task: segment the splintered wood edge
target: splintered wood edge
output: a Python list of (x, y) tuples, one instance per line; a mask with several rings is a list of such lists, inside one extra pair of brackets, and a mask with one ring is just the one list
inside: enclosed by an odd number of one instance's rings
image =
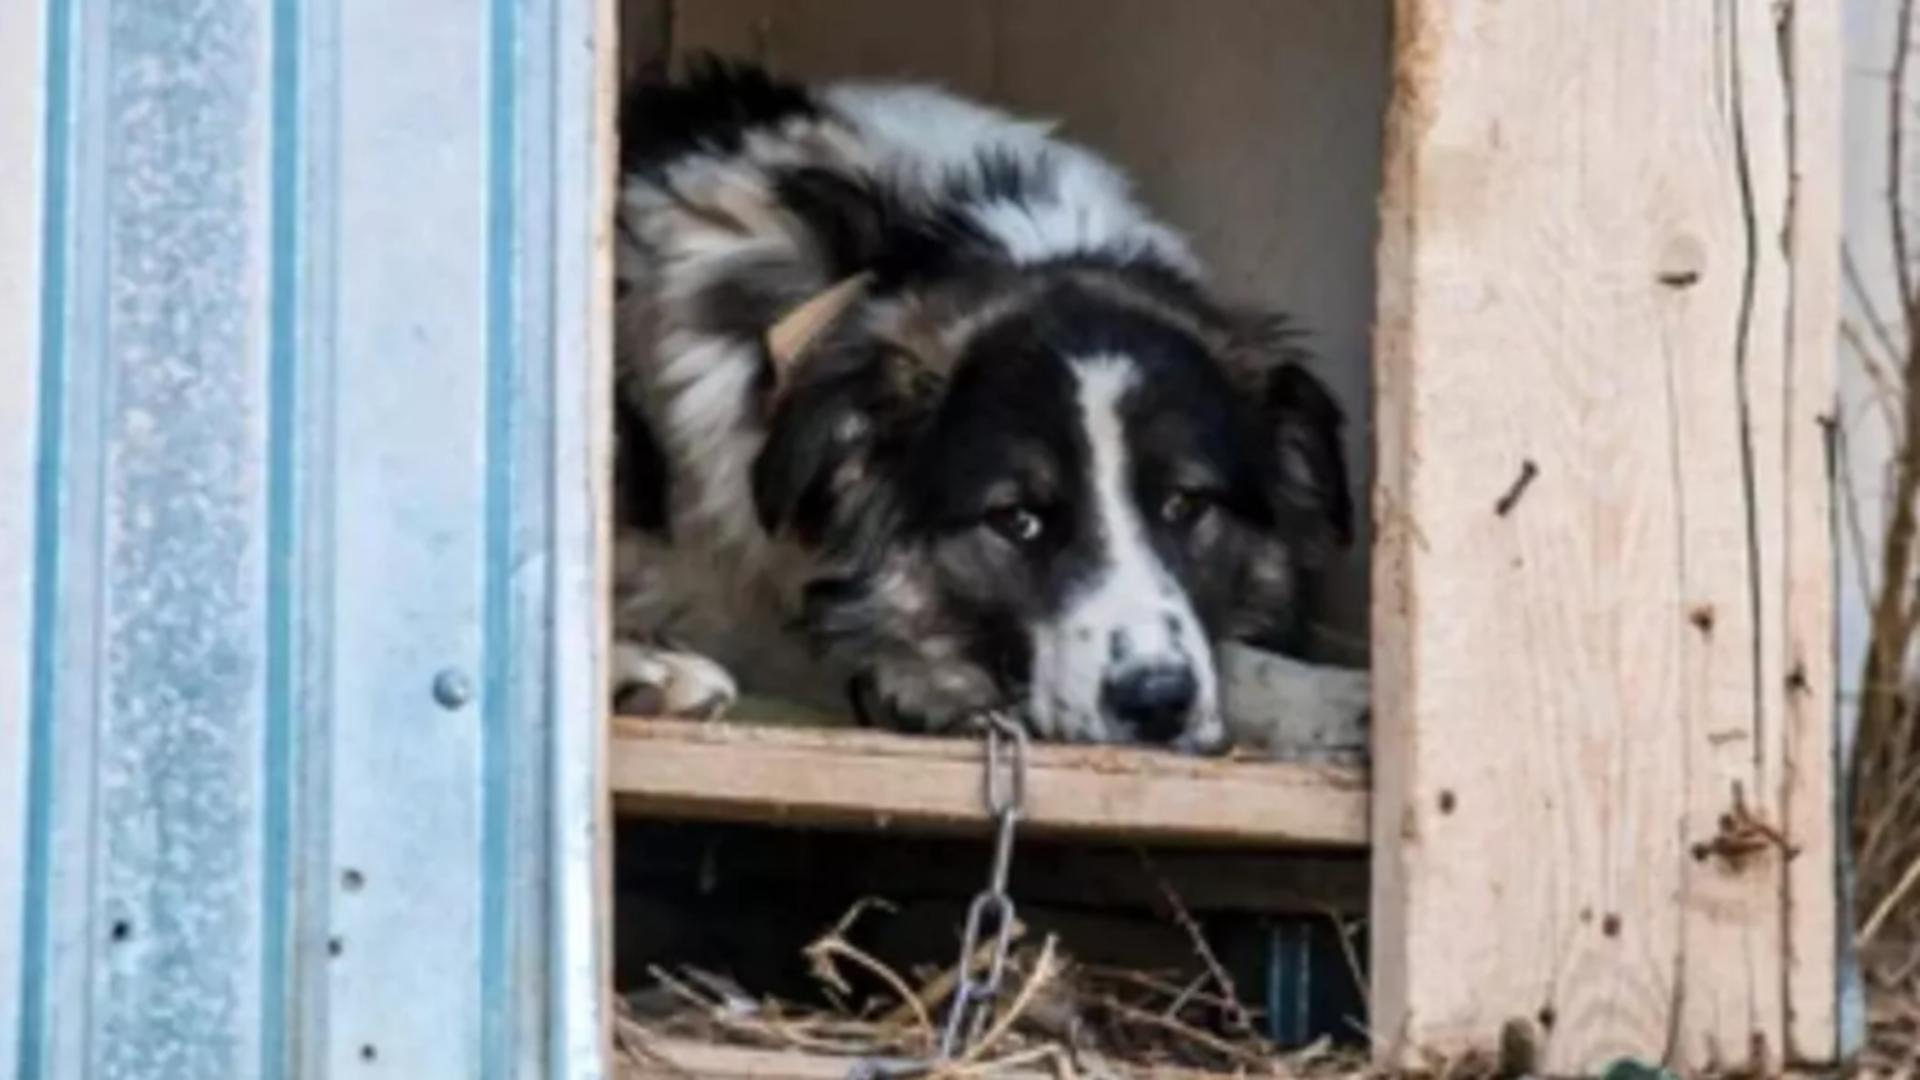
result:
[[(622, 813), (653, 817), (950, 831), (984, 828), (980, 745), (969, 739), (617, 717), (613, 722), (609, 770), (616, 806)], [(1135, 748), (1035, 744), (1030, 748), (1025, 826), (1033, 831), (1114, 839), (1250, 847), (1360, 848), (1367, 844), (1369, 803), (1366, 774), (1359, 768), (1195, 758)]]

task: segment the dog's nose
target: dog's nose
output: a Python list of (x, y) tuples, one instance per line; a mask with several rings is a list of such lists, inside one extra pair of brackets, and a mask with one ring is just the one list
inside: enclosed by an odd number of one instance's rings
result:
[(1109, 679), (1103, 693), (1107, 707), (1115, 718), (1127, 724), (1140, 740), (1160, 743), (1171, 742), (1182, 733), (1187, 716), (1198, 695), (1198, 682), (1189, 666), (1161, 666), (1135, 669)]

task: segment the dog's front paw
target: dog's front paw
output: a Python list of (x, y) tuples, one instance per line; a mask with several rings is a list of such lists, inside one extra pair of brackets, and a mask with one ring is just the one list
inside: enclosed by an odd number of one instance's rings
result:
[(1235, 747), (1284, 760), (1338, 763), (1361, 762), (1366, 755), (1372, 684), (1368, 670), (1310, 664), (1277, 654), (1235, 644), (1223, 647), (1221, 661), (1229, 728)]
[(685, 719), (716, 719), (728, 711), (738, 699), (737, 685), (731, 675), (717, 663), (698, 654), (653, 647), (632, 641), (618, 641), (613, 645), (611, 679), (613, 706), (615, 713)]

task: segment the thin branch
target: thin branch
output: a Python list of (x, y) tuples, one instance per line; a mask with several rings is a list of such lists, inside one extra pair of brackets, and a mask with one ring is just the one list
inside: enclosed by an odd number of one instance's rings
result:
[(1871, 868), (1877, 867), (1879, 851), (1885, 842), (1912, 842), (1912, 822), (1907, 815), (1907, 809), (1920, 803), (1920, 769), (1906, 773), (1891, 772), (1888, 778), (1876, 785), (1877, 810), (1865, 838), (1859, 845), (1859, 866)]
[(1206, 939), (1204, 931), (1173, 887), (1158, 871), (1145, 849), (1136, 849), (1136, 853), (1144, 869), (1157, 885), (1167, 903), (1176, 922), (1187, 934), (1194, 952), (1213, 979), (1221, 995), (1232, 1006), (1228, 1011), (1229, 1020), (1241, 1033), (1254, 1031), (1253, 1018), (1239, 1001), (1235, 983), (1218, 959)]
[(1873, 392), (1868, 395), (1864, 406), (1872, 407), (1881, 414), (1881, 419), (1887, 426), (1889, 436), (1897, 441), (1901, 436), (1898, 404), (1902, 396), (1897, 377), (1890, 368), (1878, 359), (1853, 323), (1843, 321), (1840, 328), (1842, 340), (1861, 361), (1862, 366), (1873, 386)]
[(1340, 912), (1329, 907), (1322, 910), (1330, 921), (1341, 948), (1341, 952), (1354, 986), (1368, 1011), (1368, 1015), (1372, 1015), (1372, 1001), (1370, 993), (1370, 986), (1352, 941), (1351, 930)]
[(1101, 1001), (1101, 1007), (1115, 1015), (1146, 1026), (1159, 1028), (1212, 1051), (1217, 1054), (1240, 1065), (1268, 1069), (1273, 1067), (1273, 1059), (1267, 1054), (1227, 1040), (1174, 1019), (1170, 1019), (1151, 1011), (1138, 1008), (1115, 999)]
[(972, 1064), (1003, 1038), (1032, 1003), (1037, 992), (1057, 976), (1060, 969), (1055, 957), (1056, 937), (1050, 933), (1045, 938), (1031, 972), (1007, 1009), (998, 1016), (987, 1030), (962, 1057), (957, 1064), (963, 1068)]
[(846, 985), (834, 969), (832, 961), (836, 957), (849, 961), (863, 968), (883, 981), (905, 1007), (911, 1011), (915, 1025), (928, 1046), (932, 1046), (937, 1036), (932, 1018), (915, 993), (891, 967), (846, 940), (836, 932), (811, 943), (804, 952), (815, 968), (816, 976), (837, 985), (836, 989)]
[(1835, 429), (1837, 442), (1836, 452), (1842, 464), (1835, 471), (1841, 497), (1843, 515), (1849, 544), (1853, 552), (1852, 560), (1857, 570), (1856, 578), (1861, 592), (1861, 610), (1870, 610), (1873, 605), (1874, 584), (1871, 578), (1874, 568), (1869, 560), (1868, 545), (1861, 516), (1859, 494), (1854, 484), (1853, 471), (1848, 466), (1847, 445), (1845, 439), (1845, 425), (1837, 425)]
[(1889, 363), (1897, 364), (1905, 354), (1905, 349), (1901, 348), (1887, 322), (1880, 312), (1854, 257), (1851, 245), (1842, 245), (1842, 262), (1845, 280), (1870, 328), (1875, 339), (1882, 348)]

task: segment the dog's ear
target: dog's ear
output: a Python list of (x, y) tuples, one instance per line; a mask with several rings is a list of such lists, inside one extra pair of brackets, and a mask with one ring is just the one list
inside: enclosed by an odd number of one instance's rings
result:
[(824, 544), (847, 510), (873, 494), (877, 477), (892, 456), (899, 454), (939, 392), (938, 383), (907, 353), (883, 343), (876, 343), (808, 364), (805, 373), (785, 391), (769, 420), (766, 440), (752, 467), (752, 494), (760, 523), (770, 535), (789, 534), (811, 545)]
[(1264, 402), (1276, 459), (1274, 475), (1275, 497), (1283, 511), (1292, 510), (1322, 525), (1334, 543), (1343, 547), (1351, 543), (1354, 535), (1354, 509), (1342, 440), (1343, 414), (1324, 384), (1297, 362), (1286, 361), (1266, 373)]
[(1273, 454), (1270, 488), (1279, 516), (1301, 524), (1318, 549), (1351, 544), (1354, 534), (1354, 504), (1342, 441), (1345, 416), (1325, 384), (1307, 368), (1310, 357), (1300, 343), (1300, 332), (1284, 317), (1260, 316), (1237, 318), (1230, 335), (1229, 362), (1260, 406), (1262, 438)]

